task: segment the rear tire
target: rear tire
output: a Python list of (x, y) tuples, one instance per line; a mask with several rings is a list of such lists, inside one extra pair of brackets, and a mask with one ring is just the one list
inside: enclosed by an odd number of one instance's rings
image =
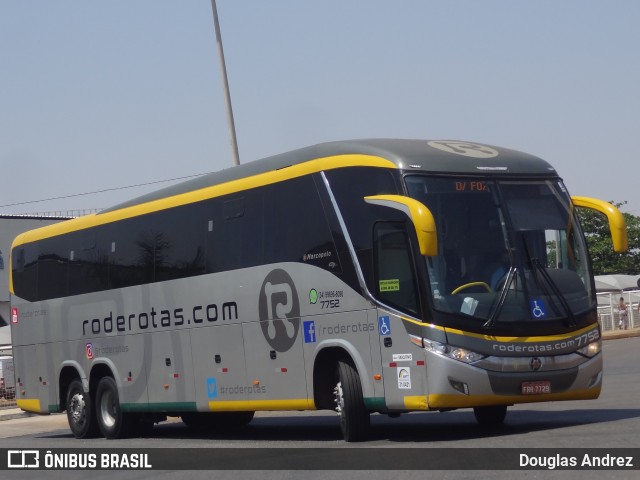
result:
[(69, 427), (73, 434), (78, 439), (85, 439), (97, 436), (98, 430), (95, 412), (90, 394), (84, 391), (82, 381), (77, 378), (70, 383), (67, 391), (66, 406), (66, 410)]
[(131, 420), (122, 410), (119, 400), (117, 386), (113, 378), (109, 377), (104, 377), (99, 381), (96, 393), (96, 413), (98, 426), (102, 434), (108, 439), (114, 439), (123, 438), (129, 435), (132, 424)]
[(339, 416), (340, 420), (340, 427), (345, 441), (350, 442), (356, 442), (365, 439), (368, 433), (370, 424), (370, 415), (364, 404), (361, 382), (358, 374), (354, 366), (349, 362), (339, 360), (336, 373), (337, 381), (334, 388), (334, 396), (336, 405), (335, 409)]
[(504, 421), (506, 416), (507, 410), (507, 406), (485, 406), (481, 407), (474, 407), (474, 414), (478, 423), (483, 426), (496, 426), (501, 425)]

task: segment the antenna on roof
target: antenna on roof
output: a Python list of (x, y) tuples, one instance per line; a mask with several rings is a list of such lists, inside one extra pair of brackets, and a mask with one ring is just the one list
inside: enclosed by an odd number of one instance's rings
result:
[(233, 114), (225, 61), (218, 17), (216, 2), (215, 0), (211, 0), (216, 37), (217, 44), (224, 90), (227, 114), (227, 119), (230, 132), (232, 152), (233, 154), (233, 165), (236, 166), (240, 164), (238, 148)]

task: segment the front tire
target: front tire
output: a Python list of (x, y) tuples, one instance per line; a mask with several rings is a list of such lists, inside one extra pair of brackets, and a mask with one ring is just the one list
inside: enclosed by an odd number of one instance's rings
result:
[(92, 438), (96, 436), (98, 430), (95, 412), (90, 394), (84, 391), (82, 383), (78, 378), (70, 383), (67, 391), (66, 410), (69, 427), (73, 434), (78, 439)]
[(345, 441), (350, 442), (355, 442), (363, 440), (367, 435), (370, 424), (370, 415), (364, 404), (361, 382), (358, 374), (354, 366), (349, 362), (339, 360), (336, 374), (337, 380), (334, 389), (334, 396), (336, 405), (335, 409), (339, 416), (341, 430)]
[(98, 384), (96, 392), (96, 413), (98, 426), (102, 434), (108, 439), (114, 439), (123, 438), (129, 435), (132, 422), (122, 410), (119, 400), (119, 397), (116, 382), (110, 377), (103, 377)]

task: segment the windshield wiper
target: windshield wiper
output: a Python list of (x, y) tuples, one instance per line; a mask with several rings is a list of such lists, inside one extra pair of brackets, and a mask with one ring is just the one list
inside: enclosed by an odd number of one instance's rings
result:
[(554, 296), (560, 303), (565, 312), (567, 320), (567, 326), (571, 327), (575, 327), (577, 323), (576, 319), (565, 297), (547, 271), (546, 268), (538, 258), (531, 255), (528, 243), (524, 235), (522, 238), (526, 254), (533, 271), (540, 274), (540, 276), (544, 279), (546, 284), (550, 288), (553, 295), (548, 297), (553, 301)]
[(570, 327), (574, 327), (577, 325), (577, 321), (563, 293), (559, 289), (556, 284), (547, 271), (545, 266), (536, 258), (530, 258), (530, 261), (535, 271), (541, 275), (546, 282), (546, 283), (550, 288), (554, 296), (560, 303), (565, 312), (568, 321), (567, 324)]
[(502, 309), (506, 301), (507, 296), (513, 279), (517, 272), (517, 268), (511, 266), (508, 271), (501, 292), (499, 299), (488, 321), (483, 324), (483, 328), (487, 329), (491, 329), (495, 324), (496, 320)]

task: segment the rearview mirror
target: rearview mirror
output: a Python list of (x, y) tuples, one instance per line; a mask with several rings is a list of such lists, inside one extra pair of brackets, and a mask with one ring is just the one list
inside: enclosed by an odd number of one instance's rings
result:
[(364, 197), (365, 201), (370, 204), (378, 205), (399, 210), (405, 213), (413, 223), (418, 240), (420, 251), (423, 256), (436, 256), (438, 251), (437, 240), (437, 234), (434, 217), (428, 208), (423, 204), (417, 200), (405, 196), (397, 195), (378, 195)]
[(628, 243), (626, 227), (626, 222), (621, 212), (613, 205), (607, 202), (595, 198), (576, 196), (571, 196), (572, 201), (575, 206), (587, 208), (600, 212), (607, 216), (613, 244), (614, 251), (618, 253), (626, 252), (628, 248)]

